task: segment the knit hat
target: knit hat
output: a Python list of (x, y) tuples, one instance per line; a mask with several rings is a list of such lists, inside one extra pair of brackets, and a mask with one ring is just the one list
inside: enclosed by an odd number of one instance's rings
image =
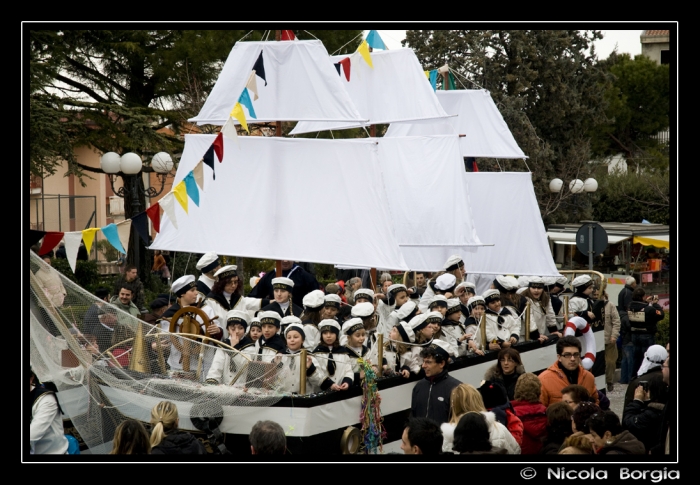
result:
[(475, 306), (480, 304), (486, 307), (486, 303), (484, 297), (480, 295), (476, 295), (468, 299), (467, 306), (467, 310), (470, 314), (471, 312)]
[(351, 312), (351, 316), (354, 317), (365, 318), (371, 315), (375, 312), (374, 304), (367, 302), (363, 302), (358, 304), (357, 304), (352, 308)]
[(448, 303), (448, 299), (443, 295), (436, 295), (430, 300), (429, 305), (429, 309), (435, 308), (436, 307), (447, 308), (449, 307)]
[(403, 341), (409, 343), (415, 343), (415, 334), (409, 323), (405, 321), (401, 321), (395, 325)]
[(592, 278), (588, 275), (582, 275), (577, 277), (571, 282), (571, 286), (577, 291), (581, 290), (582, 291), (594, 284)]
[(354, 292), (353, 297), (356, 302), (358, 298), (365, 298), (369, 300), (370, 303), (374, 300), (374, 293), (372, 290), (364, 288), (360, 288)]
[(460, 304), (460, 300), (457, 298), (452, 298), (447, 301), (448, 305), (448, 307), (447, 312), (445, 316), (447, 316), (461, 311)]
[(506, 390), (503, 385), (496, 381), (486, 380), (482, 384), (478, 389), (484, 402), (484, 406), (489, 409), (500, 406), (509, 402)]
[(638, 371), (637, 375), (640, 376), (655, 368), (661, 367), (668, 357), (668, 354), (666, 350), (663, 346), (655, 344), (648, 347), (646, 351), (641, 365)]
[(460, 293), (460, 289), (463, 288), (467, 291), (471, 293), (475, 293), (476, 286), (474, 283), (465, 281), (459, 284), (455, 287), (455, 294)]
[(413, 317), (408, 323), (413, 332), (416, 333), (423, 329), (427, 326), (426, 317), (427, 319), (427, 314), (420, 314)]
[(487, 304), (493, 301), (502, 299), (501, 298), (500, 293), (501, 292), (496, 289), (489, 289), (484, 292), (483, 297), (485, 304)]
[(408, 301), (402, 305), (399, 309), (393, 311), (398, 319), (400, 321), (404, 320), (408, 321), (416, 314), (418, 307), (416, 303), (412, 301)]

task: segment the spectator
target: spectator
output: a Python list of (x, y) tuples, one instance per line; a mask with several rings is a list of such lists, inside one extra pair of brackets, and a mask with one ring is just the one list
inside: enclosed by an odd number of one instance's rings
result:
[(437, 341), (425, 346), (419, 355), (423, 360), (422, 367), (425, 373), (425, 378), (420, 381), (413, 387), (411, 403), (411, 416), (431, 418), (439, 423), (444, 423), (449, 421), (451, 407), (450, 402), (452, 390), (459, 385), (460, 381), (449, 375), (447, 365), (449, 358), (449, 353)]
[(589, 402), (591, 399), (589, 392), (585, 387), (577, 384), (572, 384), (567, 386), (561, 390), (562, 396), (562, 401), (567, 403), (571, 407), (573, 412), (577, 408), (580, 403), (585, 402)]
[(522, 421), (516, 416), (507, 396), (505, 388), (499, 382), (486, 380), (478, 389), (482, 396), (486, 409), (493, 412), (499, 422), (506, 426), (509, 431), (520, 447), (522, 447), (523, 433), (524, 429)]
[(30, 454), (66, 454), (69, 447), (68, 439), (64, 436), (62, 413), (54, 392), (46, 387), (40, 384), (34, 372), (29, 369), (30, 391), (28, 400), (31, 410), (29, 430), (30, 430), (29, 440)]
[(152, 454), (181, 454), (202, 455), (206, 454), (206, 450), (200, 441), (195, 438), (192, 434), (178, 429), (179, 423), (179, 416), (177, 408), (175, 404), (169, 401), (162, 401), (152, 408), (150, 422), (152, 426), (150, 441)]
[(157, 321), (161, 318), (165, 311), (169, 306), (169, 304), (167, 300), (163, 298), (157, 298), (149, 304), (151, 311), (143, 316), (143, 320), (152, 325), (155, 325)]
[(569, 384), (579, 384), (584, 386), (597, 404), (598, 399), (594, 376), (581, 365), (581, 355), (582, 345), (578, 338), (571, 336), (566, 336), (558, 340), (556, 345), (557, 361), (538, 376), (542, 384), (542, 394), (540, 399), (543, 405), (548, 406), (553, 403), (561, 401), (562, 397), (561, 390)]
[(124, 275), (115, 281), (113, 294), (118, 295), (121, 288), (126, 282), (133, 293), (131, 300), (140, 312), (141, 313), (147, 313), (145, 306), (145, 296), (143, 284), (138, 276), (138, 270), (136, 266), (131, 263), (124, 268)]
[(573, 434), (572, 425), (571, 426), (573, 412), (572, 408), (567, 404), (561, 401), (553, 404), (548, 407), (546, 412), (547, 416), (547, 438), (539, 454), (557, 454), (566, 438)]
[(453, 450), (461, 454), (507, 454), (507, 449), (493, 446), (490, 440), (488, 424), (484, 415), (477, 412), (470, 412), (463, 415), (460, 419), (454, 431), (454, 443)]
[(558, 454), (593, 454), (593, 449), (590, 438), (582, 433), (575, 433), (565, 439), (565, 440)]
[(83, 241), (81, 239), (79, 246), (76, 259), (79, 260), (86, 261), (90, 258), (89, 257), (86, 247)]
[[(292, 290), (292, 301), (297, 302), (303, 302), (304, 296), (314, 290), (320, 290), (321, 286), (316, 279), (314, 275), (305, 270), (300, 266), (289, 260), (281, 260), (282, 272), (282, 276), (290, 279), (294, 282), (294, 286)], [(259, 298), (273, 298), (273, 290), (272, 279), (276, 277), (276, 270), (273, 269), (264, 275), (253, 289), (249, 295), (250, 297)]]
[(116, 313), (112, 307), (107, 304), (110, 298), (109, 289), (101, 287), (95, 291), (95, 295), (98, 299), (88, 308), (83, 319), (83, 327), (85, 334), (90, 334), (96, 337), (99, 350), (103, 352), (111, 346), (111, 341), (114, 328), (117, 322)]
[(166, 266), (165, 258), (163, 256), (161, 250), (155, 250), (154, 255), (154, 262), (152, 266), (151, 272), (156, 275), (162, 280), (167, 281), (164, 275), (164, 269)]
[(509, 347), (499, 350), (497, 362), (485, 372), (483, 380), (500, 382), (506, 390), (507, 394), (509, 400), (513, 400), (516, 384), (519, 378), (525, 371), (520, 354), (516, 349)]
[(110, 303), (117, 308), (138, 318), (141, 318), (141, 313), (132, 300), (134, 292), (133, 287), (127, 283), (123, 283), (118, 291), (116, 296), (112, 297)]
[(401, 448), (406, 454), (438, 455), (441, 453), (443, 438), (439, 424), (433, 420), (428, 418), (423, 418), (411, 417), (403, 432), (401, 440)]
[(56, 252), (56, 258), (65, 259), (67, 259), (66, 251), (65, 247), (65, 243), (66, 242), (62, 241), (59, 243), (59, 247)]
[(663, 370), (662, 366), (664, 362), (668, 357), (668, 353), (665, 348), (660, 345), (651, 345), (646, 351), (641, 365), (635, 378), (630, 381), (625, 394), (622, 420), (624, 423), (625, 415), (625, 409), (634, 398), (634, 394), (640, 382), (644, 380), (649, 381), (655, 375), (662, 375)]
[(632, 338), (632, 343), (634, 347), (634, 369), (638, 369), (641, 366), (644, 354), (647, 348), (655, 344), (655, 335), (657, 332), (657, 325), (665, 316), (663, 309), (658, 303), (658, 296), (654, 295), (649, 297), (645, 297), (645, 289), (638, 287), (633, 291), (632, 301), (629, 307), (628, 315), (630, 322)]
[(588, 436), (590, 433), (587, 423), (588, 418), (601, 411), (599, 406), (588, 401), (579, 404), (574, 411), (572, 417), (572, 433), (581, 433)]
[(664, 418), (664, 408), (668, 400), (668, 386), (664, 381), (663, 375), (655, 374), (644, 384), (638, 385), (634, 393), (634, 398), (625, 408), (623, 418), (623, 428), (629, 431), (644, 444), (647, 452), (660, 443), (660, 432)]
[[(616, 307), (610, 302), (607, 293), (603, 292), (601, 296), (605, 303), (603, 312), (604, 326), (605, 358), (605, 371), (607, 391), (612, 392), (614, 388), (614, 376), (618, 357), (617, 340), (620, 334), (621, 323), (619, 314)], [(597, 289), (594, 293), (594, 299), (598, 298)]]
[(645, 454), (644, 444), (628, 431), (622, 429), (618, 416), (612, 411), (602, 411), (591, 416), (587, 422), (590, 432), (592, 446), (596, 454)]
[(278, 423), (267, 420), (265, 421), (257, 421), (253, 426), (249, 435), (249, 439), (251, 446), (251, 454), (256, 455), (284, 455), (286, 451), (286, 437), (283, 429)]
[(151, 447), (149, 434), (141, 422), (134, 419), (126, 419), (119, 424), (115, 430), (113, 441), (113, 448), (109, 454), (128, 455), (143, 455), (151, 453)]
[(361, 278), (357, 277), (351, 277), (345, 284), (345, 301), (350, 304), (354, 304), (354, 294), (357, 289), (361, 288), (362, 284)]
[(514, 411), (523, 424), (523, 440), (521, 448), (521, 454), (536, 454), (540, 452), (547, 435), (547, 424), (546, 409), (539, 400), (541, 392), (541, 383), (535, 374), (531, 373), (524, 373), (519, 377), (515, 387), (514, 396), (515, 400), (511, 402)]

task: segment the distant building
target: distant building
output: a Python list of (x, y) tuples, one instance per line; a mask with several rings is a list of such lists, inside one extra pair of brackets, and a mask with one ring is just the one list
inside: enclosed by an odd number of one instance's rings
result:
[(642, 54), (653, 60), (658, 64), (669, 64), (670, 60), (670, 30), (644, 30), (641, 35), (640, 39), (642, 46)]

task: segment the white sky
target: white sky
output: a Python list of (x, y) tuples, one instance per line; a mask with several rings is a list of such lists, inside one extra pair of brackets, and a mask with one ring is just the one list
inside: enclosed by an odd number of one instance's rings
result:
[[(633, 57), (641, 53), (641, 45), (640, 36), (643, 30), (601, 30), (604, 38), (595, 42), (598, 59), (606, 59), (614, 49), (617, 43), (618, 53), (628, 53)], [(405, 30), (377, 30), (380, 36), (389, 49), (396, 49), (401, 48), (401, 42), (405, 37)], [(365, 38), (369, 31), (364, 31)]]

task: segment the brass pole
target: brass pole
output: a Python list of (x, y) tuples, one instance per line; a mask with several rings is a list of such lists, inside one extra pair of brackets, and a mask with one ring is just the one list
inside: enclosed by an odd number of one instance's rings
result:
[(306, 367), (307, 349), (302, 349), (300, 353), (300, 360), (301, 358), (300, 367), (300, 394), (306, 394)]
[(530, 314), (531, 306), (531, 302), (528, 300), (526, 307), (525, 329), (525, 339), (526, 341), (530, 340), (530, 334), (531, 312)]
[(569, 312), (568, 308), (569, 302), (569, 296), (565, 294), (564, 299), (564, 322), (563, 327), (565, 327), (567, 322), (569, 321)]
[(481, 342), (482, 350), (488, 350), (488, 347), (486, 339), (487, 339), (486, 334), (486, 318), (485, 314), (482, 314), (480, 325)]
[(379, 332), (378, 333), (377, 343), (378, 347), (377, 358), (378, 360), (377, 367), (379, 370), (381, 376), (382, 363), (383, 361), (383, 340), (384, 336), (383, 333)]
[(128, 366), (129, 370), (137, 371), (143, 373), (150, 373), (150, 367), (147, 355), (147, 346), (144, 335), (143, 322), (139, 321), (137, 325), (137, 329), (132, 348), (132, 354)]

